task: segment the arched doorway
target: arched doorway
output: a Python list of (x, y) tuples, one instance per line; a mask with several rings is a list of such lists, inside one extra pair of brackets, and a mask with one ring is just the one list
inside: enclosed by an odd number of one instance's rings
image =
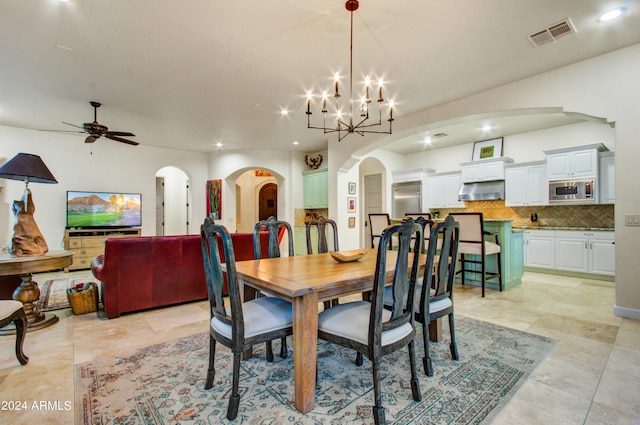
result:
[(258, 202), (259, 206), (259, 220), (265, 220), (271, 216), (277, 217), (277, 185), (274, 183), (268, 183), (261, 187), (259, 194), (259, 198)]
[(156, 235), (180, 235), (189, 233), (189, 218), (190, 214), (189, 209), (191, 195), (190, 182), (189, 178), (185, 172), (177, 167), (168, 166), (159, 170), (156, 174)]

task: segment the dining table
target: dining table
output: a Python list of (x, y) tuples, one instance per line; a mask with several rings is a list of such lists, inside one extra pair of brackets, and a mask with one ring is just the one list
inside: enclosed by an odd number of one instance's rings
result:
[[(290, 301), (292, 305), (293, 337), (294, 384), (295, 389), (294, 402), (295, 408), (303, 414), (313, 410), (315, 402), (314, 395), (316, 383), (316, 366), (319, 303), (352, 294), (363, 293), (372, 291), (377, 259), (377, 250), (370, 249), (360, 260), (348, 262), (338, 262), (328, 253), (240, 261), (236, 262), (236, 274), (243, 284), (245, 301), (254, 297), (257, 289)], [(387, 282), (392, 280), (398, 251), (388, 251), (387, 256)]]

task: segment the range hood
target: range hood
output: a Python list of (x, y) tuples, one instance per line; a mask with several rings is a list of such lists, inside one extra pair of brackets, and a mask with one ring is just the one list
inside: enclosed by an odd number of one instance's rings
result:
[(458, 194), (458, 199), (461, 201), (470, 201), (493, 200), (504, 199), (505, 189), (505, 182), (502, 180), (498, 181), (491, 181), (483, 182), (465, 183)]

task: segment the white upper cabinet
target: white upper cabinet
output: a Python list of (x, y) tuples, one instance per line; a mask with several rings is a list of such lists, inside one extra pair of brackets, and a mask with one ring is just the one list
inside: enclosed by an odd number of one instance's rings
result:
[(505, 169), (505, 206), (525, 206), (548, 205), (548, 183), (546, 171), (546, 165), (544, 161), (526, 164), (515, 167), (509, 167)]
[(547, 158), (547, 176), (548, 180), (576, 179), (579, 178), (592, 177), (594, 178), (598, 176), (598, 152), (608, 150), (604, 144), (600, 144), (588, 145), (580, 147), (559, 149), (555, 150), (545, 151)]
[(429, 174), (436, 172), (434, 169), (422, 168), (413, 168), (415, 169), (396, 170), (392, 172), (393, 183), (414, 182), (420, 182), (425, 183)]
[(428, 209), (445, 208), (455, 208), (464, 207), (464, 201), (458, 201), (458, 195), (462, 186), (461, 177), (460, 172), (437, 175), (439, 174), (430, 175), (428, 179), (427, 202)]
[(600, 193), (600, 204), (611, 204), (615, 203), (615, 175), (614, 152), (603, 152), (600, 154), (599, 165), (599, 177), (598, 182)]
[(461, 175), (463, 183), (467, 183), (487, 181), (504, 180), (505, 178), (505, 164), (514, 162), (511, 158), (503, 157), (498, 158), (486, 159), (471, 162), (461, 163)]

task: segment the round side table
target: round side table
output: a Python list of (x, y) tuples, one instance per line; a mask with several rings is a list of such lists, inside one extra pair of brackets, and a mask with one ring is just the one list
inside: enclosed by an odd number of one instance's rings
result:
[[(7, 253), (0, 254), (0, 276), (19, 275), (22, 280), (21, 284), (17, 287), (13, 294), (13, 299), (23, 303), (28, 322), (27, 331), (35, 330), (47, 327), (56, 323), (59, 319), (57, 315), (41, 313), (37, 309), (37, 305), (40, 295), (40, 290), (37, 285), (37, 283), (32, 281), (32, 274), (64, 268), (72, 264), (72, 251), (50, 251), (41, 256), (34, 256), (14, 257)], [(10, 325), (0, 330), (0, 335), (15, 333), (15, 329)]]

